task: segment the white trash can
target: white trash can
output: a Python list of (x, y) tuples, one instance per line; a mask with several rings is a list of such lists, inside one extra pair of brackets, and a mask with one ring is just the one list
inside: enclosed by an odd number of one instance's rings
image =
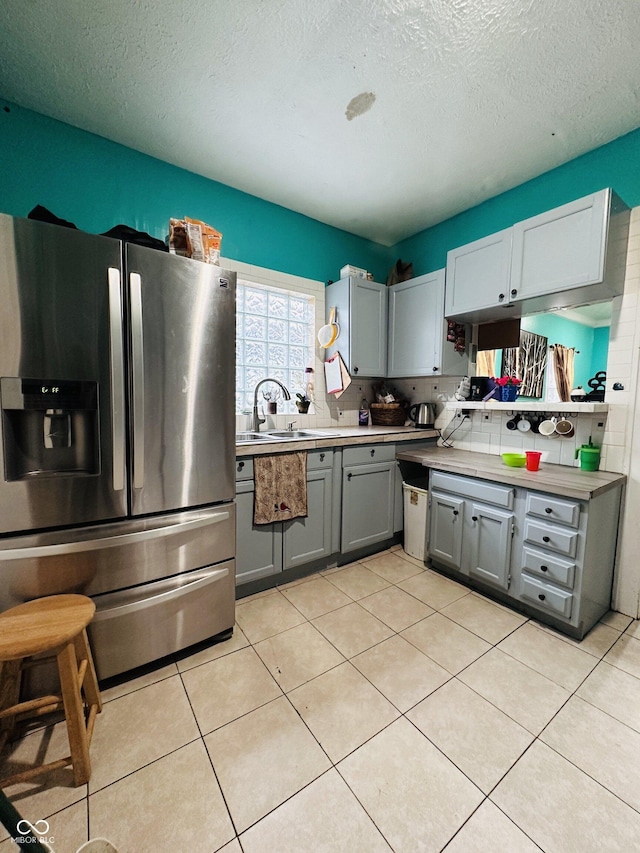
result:
[(415, 558), (424, 561), (426, 556), (426, 546), (428, 515), (428, 493), (425, 489), (403, 482), (404, 514), (404, 551)]

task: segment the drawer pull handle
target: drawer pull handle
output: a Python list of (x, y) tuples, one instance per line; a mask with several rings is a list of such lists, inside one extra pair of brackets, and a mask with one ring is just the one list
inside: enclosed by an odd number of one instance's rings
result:
[(324, 451), (323, 453), (320, 454), (320, 461), (324, 461), (325, 455)]
[(542, 538), (543, 542), (548, 543), (551, 541), (550, 537), (548, 536), (543, 536)]
[(539, 600), (544, 601), (546, 597), (545, 594), (539, 594), (538, 596)]
[(545, 513), (550, 514), (553, 512), (552, 508), (548, 507), (545, 508)]
[(473, 517), (472, 515), (472, 520), (473, 522), (477, 522), (478, 521), (478, 517), (474, 515)]
[(541, 565), (540, 568), (542, 572), (547, 572), (548, 570), (548, 566), (544, 565)]
[(453, 511), (453, 515), (458, 517), (459, 511), (454, 509)]

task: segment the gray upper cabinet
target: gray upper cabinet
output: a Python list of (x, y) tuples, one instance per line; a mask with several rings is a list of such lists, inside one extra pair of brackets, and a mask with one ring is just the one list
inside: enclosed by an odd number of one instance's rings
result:
[(499, 306), (505, 318), (511, 315), (509, 311), (504, 309), (510, 304), (510, 272), (512, 245), (512, 229), (509, 228), (452, 250), (447, 253), (446, 282), (445, 317), (464, 317), (466, 322), (479, 322), (488, 308), (494, 310)]
[[(628, 223), (628, 210), (610, 189), (606, 189), (514, 225), (511, 283), (514, 298), (525, 300), (558, 295), (557, 308), (581, 298), (575, 291), (592, 301), (618, 295), (622, 284), (621, 276), (614, 273), (608, 251), (615, 253), (617, 248), (611, 240), (619, 226)], [(541, 307), (553, 307), (549, 299), (540, 301)]]
[(353, 277), (349, 277), (328, 285), (325, 291), (326, 318), (328, 323), (332, 307), (337, 309), (337, 321), (340, 331), (335, 343), (326, 350), (326, 358), (330, 358), (335, 352), (339, 352), (350, 374), (359, 377), (385, 376), (387, 364), (387, 288), (384, 284)]
[(621, 199), (609, 188), (520, 222), (506, 230), (450, 251), (447, 260), (445, 316), (467, 322), (488, 322), (556, 308), (572, 307), (605, 300), (623, 293), (630, 211)]
[(444, 320), (445, 270), (443, 269), (388, 287), (389, 309), (388, 355), (387, 377), (398, 377), (438, 375), (464, 375), (468, 370), (468, 355), (455, 352), (452, 342), (446, 342), (446, 324)]

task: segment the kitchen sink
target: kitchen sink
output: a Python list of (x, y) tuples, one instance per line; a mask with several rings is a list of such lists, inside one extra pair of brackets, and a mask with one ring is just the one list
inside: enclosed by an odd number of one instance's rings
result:
[(247, 432), (241, 432), (235, 434), (235, 440), (236, 444), (246, 443), (264, 440), (268, 441), (271, 440), (276, 440), (270, 435), (265, 433)]
[(312, 430), (287, 430), (275, 431), (271, 430), (265, 434), (272, 438), (285, 439), (309, 439), (323, 437), (328, 437), (335, 434)]

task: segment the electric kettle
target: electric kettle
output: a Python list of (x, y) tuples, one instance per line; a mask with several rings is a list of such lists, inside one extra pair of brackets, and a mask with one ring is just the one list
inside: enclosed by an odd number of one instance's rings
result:
[(435, 420), (436, 414), (434, 405), (426, 402), (414, 404), (408, 410), (408, 418), (415, 423), (415, 427), (423, 429), (433, 428)]

